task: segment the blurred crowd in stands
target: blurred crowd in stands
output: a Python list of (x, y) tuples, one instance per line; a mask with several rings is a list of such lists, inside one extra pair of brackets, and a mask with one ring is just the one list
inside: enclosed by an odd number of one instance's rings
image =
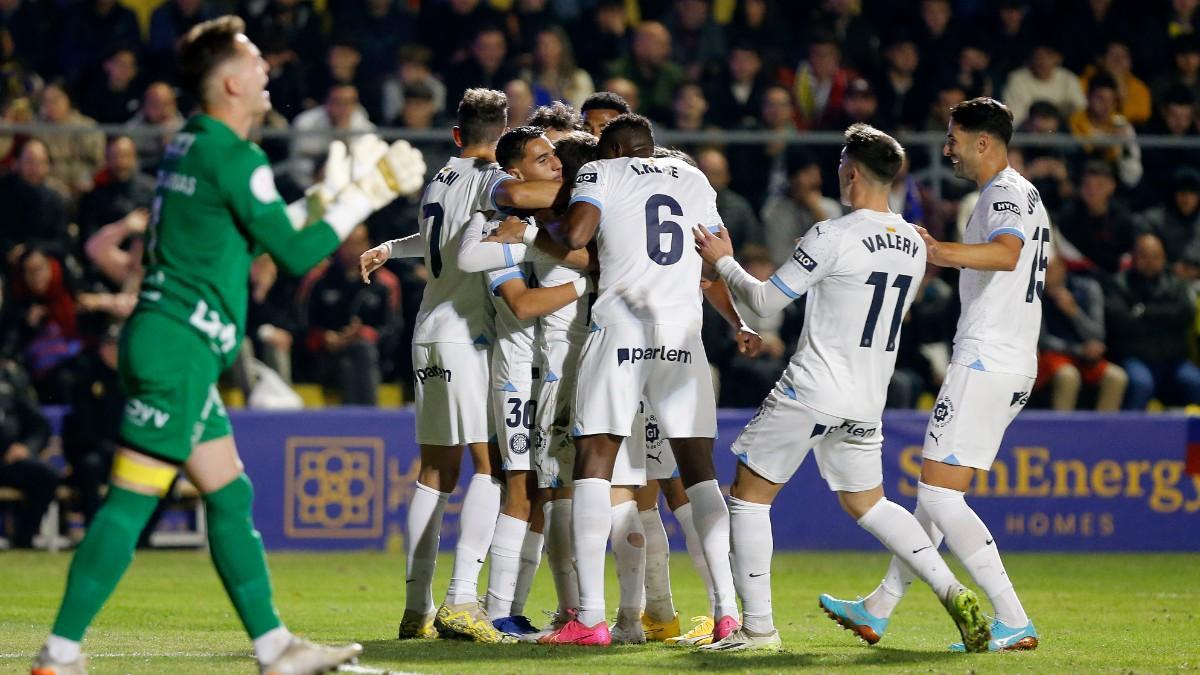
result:
[[(263, 140), (285, 200), (295, 199), (319, 174), (332, 133), (376, 129), (439, 130), (452, 124), (456, 103), (466, 87), (487, 86), (507, 92), (512, 125), (555, 100), (577, 107), (596, 90), (617, 92), (662, 131), (702, 132), (678, 147), (690, 153), (718, 191), (719, 207), (746, 269), (765, 280), (813, 223), (841, 214), (835, 177), (839, 147), (789, 144), (811, 130), (839, 131), (860, 120), (892, 132), (944, 132), (950, 105), (983, 94), (1008, 103), (1022, 132), (1078, 140), (1069, 145), (1013, 144), (1011, 163), (1035, 183), (1053, 219), (1055, 251), (1045, 283), (1041, 367), (1033, 405), (1055, 408), (1144, 409), (1153, 399), (1171, 407), (1200, 402), (1196, 310), (1200, 273), (1200, 148), (1138, 142), (1140, 137), (1195, 140), (1200, 96), (1200, 0), (441, 0), (0, 0), (0, 113), (4, 122), (44, 124), (42, 133), (0, 135), (0, 249), (4, 255), (0, 307), (0, 486), (19, 483), (38, 496), (36, 458), (48, 435), (37, 404), (70, 404), (63, 449), (79, 466), (102, 467), (111, 453), (121, 403), (115, 368), (118, 327), (136, 303), (143, 243), (161, 150), (194, 106), (176, 90), (174, 47), (191, 26), (221, 13), (239, 13), (269, 66), (273, 110), (263, 127), (316, 133)], [(375, 243), (416, 231), (415, 202), (402, 200), (367, 221), (328, 261), (302, 278), (288, 278), (265, 257), (254, 266), (246, 356), (229, 381), (249, 393), (259, 381), (321, 383), (347, 403), (376, 404), (381, 381), (410, 386), (409, 342), (426, 272), (420, 264), (394, 260), (369, 287), (357, 278), (357, 254)], [(955, 272), (931, 267), (906, 325), (889, 401), (894, 408), (926, 404), (945, 370), (958, 311)], [(708, 354), (721, 378), (721, 406), (756, 406), (789, 359), (804, 319), (801, 302), (765, 321), (744, 313), (767, 343), (759, 358), (740, 357), (718, 320), (707, 327)], [(914, 145), (893, 193), (893, 209), (942, 238), (959, 238), (977, 193), (974, 186), (929, 168), (943, 159), (932, 145)], [(444, 141), (415, 142), (434, 168), (455, 151), (447, 133)], [(772, 131), (768, 143), (726, 144), (723, 130)]]

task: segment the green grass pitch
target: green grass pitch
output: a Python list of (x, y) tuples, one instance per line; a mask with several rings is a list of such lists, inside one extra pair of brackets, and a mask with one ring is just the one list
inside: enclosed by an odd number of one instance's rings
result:
[[(488, 646), (446, 641), (399, 642), (393, 639), (403, 604), (402, 556), (382, 553), (276, 553), (269, 557), (280, 611), (292, 630), (322, 642), (359, 641), (366, 647), (358, 672), (401, 671), (468, 673), (673, 673), (689, 671), (774, 672), (1135, 672), (1200, 669), (1200, 555), (1009, 554), (1005, 562), (1044, 641), (1036, 652), (955, 656), (944, 649), (958, 635), (929, 590), (917, 586), (897, 611), (881, 644), (869, 648), (823, 616), (815, 605), (821, 591), (847, 598), (869, 591), (882, 575), (888, 558), (876, 553), (783, 553), (776, 555), (773, 580), (776, 617), (787, 651), (780, 654), (713, 655), (660, 645), (598, 649), (522, 645)], [(85, 644), (94, 673), (255, 673), (250, 647), (204, 552), (142, 552), (92, 629)], [(0, 552), (0, 673), (25, 672), (52, 620), (64, 582), (70, 554)], [(685, 554), (671, 557), (675, 597), (684, 622), (703, 611), (704, 594)], [(543, 565), (529, 605), (540, 625), (540, 610), (552, 608), (552, 585)], [(447, 555), (440, 558), (434, 597), (445, 590), (451, 561)], [(615, 615), (616, 585), (610, 562), (608, 589), (610, 611)]]

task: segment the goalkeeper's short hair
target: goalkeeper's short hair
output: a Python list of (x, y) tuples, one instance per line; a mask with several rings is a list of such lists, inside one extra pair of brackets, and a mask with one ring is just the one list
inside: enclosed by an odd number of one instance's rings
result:
[(245, 33), (246, 27), (245, 22), (239, 17), (232, 15), (225, 15), (196, 25), (187, 32), (180, 46), (179, 55), (179, 81), (182, 89), (202, 102), (207, 101), (206, 84), (211, 74), (227, 60), (237, 55), (237, 35)]

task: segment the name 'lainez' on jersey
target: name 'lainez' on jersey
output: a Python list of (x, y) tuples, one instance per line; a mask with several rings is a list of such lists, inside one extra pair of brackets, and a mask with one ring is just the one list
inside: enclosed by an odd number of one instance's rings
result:
[(984, 187), (968, 221), (963, 240), (966, 244), (985, 243), (1005, 234), (1016, 236), (1024, 242), (1016, 269), (1012, 272), (998, 272), (963, 269), (960, 275), (959, 287), (962, 309), (956, 333), (952, 362), (978, 370), (1035, 377), (1037, 370), (1037, 343), (1041, 326), (1041, 299), (1048, 260), (1052, 252), (1049, 220), (1039, 194), (1032, 184), (1011, 167), (1006, 167)]

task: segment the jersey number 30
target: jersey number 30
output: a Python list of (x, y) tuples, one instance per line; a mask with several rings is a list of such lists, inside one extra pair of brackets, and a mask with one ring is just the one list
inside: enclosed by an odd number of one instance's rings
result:
[[(871, 273), (865, 283), (874, 287), (871, 304), (869, 308), (860, 343), (860, 347), (869, 348), (873, 346), (874, 335), (888, 285), (889, 275), (885, 272), (877, 271)], [(895, 350), (901, 322), (903, 317), (904, 303), (913, 278), (909, 275), (898, 275), (891, 285), (899, 290), (893, 314), (885, 350), (890, 352)]]
[[(650, 196), (645, 205), (646, 229), (646, 250), (649, 257), (654, 263), (665, 266), (674, 264), (680, 260), (683, 252), (683, 230), (677, 221), (670, 220), (662, 220), (660, 214), (661, 207), (666, 207), (670, 216), (682, 216), (683, 212), (679, 203), (672, 197), (662, 194), (655, 194)], [(667, 249), (663, 249), (663, 235), (670, 237), (670, 243)]]

